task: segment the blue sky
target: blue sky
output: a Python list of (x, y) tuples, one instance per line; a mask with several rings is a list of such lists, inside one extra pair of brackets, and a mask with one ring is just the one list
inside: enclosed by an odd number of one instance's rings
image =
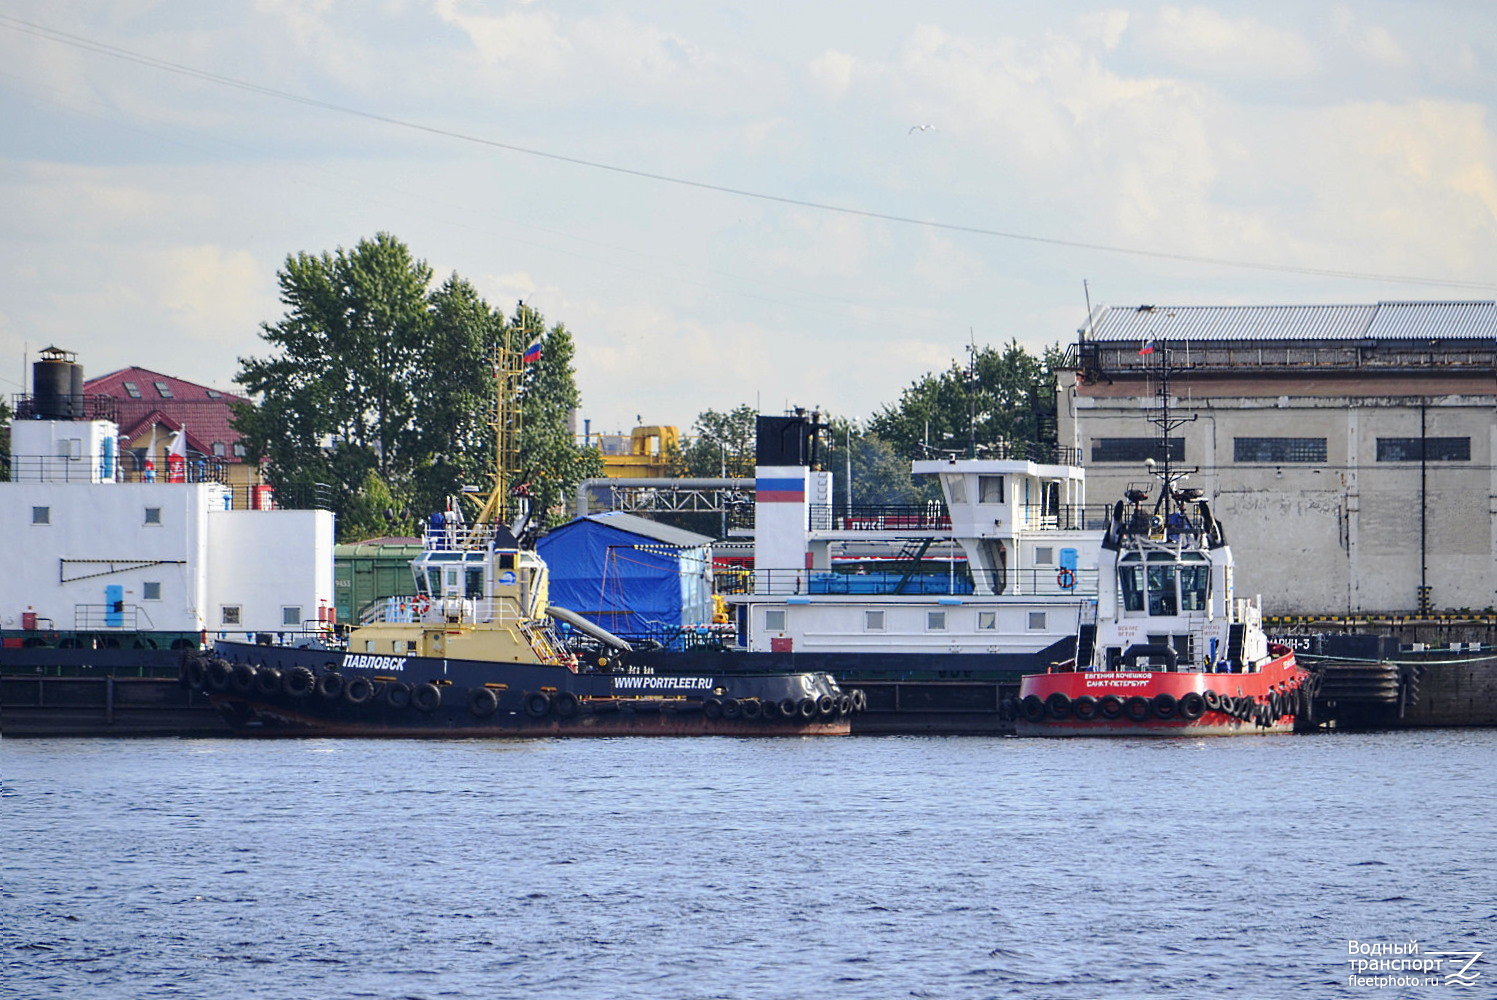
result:
[(386, 230), (443, 274), (456, 270), (505, 312), (521, 297), (575, 333), (583, 411), (595, 430), (627, 429), (636, 420), (685, 426), (705, 407), (806, 405), (864, 418), (919, 376), (962, 355), (966, 343), (1068, 343), (1085, 317), (1084, 281), (1094, 304), (1333, 303), (1493, 297), (1497, 292), (1497, 5), (1482, 3), (1216, 3), (1120, 6), (936, 0), (915, 4), (261, 0), (207, 4), (170, 0), (69, 4), (0, 0), (0, 288), (0, 390), (20, 392), (26, 355), (53, 344), (76, 351), (91, 376), (135, 364), (231, 389), (238, 357), (265, 353), (258, 326), (281, 315), (274, 274), (289, 253), (330, 250)]

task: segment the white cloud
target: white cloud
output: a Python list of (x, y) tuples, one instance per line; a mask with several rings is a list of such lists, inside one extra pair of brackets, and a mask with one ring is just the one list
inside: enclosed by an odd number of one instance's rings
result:
[(1392, 68), (1404, 68), (1410, 64), (1410, 58), (1391, 30), (1381, 25), (1362, 23), (1350, 6), (1338, 5), (1333, 12), (1332, 19), (1334, 29), (1351, 48), (1368, 61), (1381, 66)]
[(842, 99), (850, 89), (859, 64), (857, 58), (847, 53), (830, 48), (812, 60), (809, 65), (809, 71), (812, 79), (825, 93), (833, 101)]
[(1182, 7), (1164, 6), (1154, 16), (1139, 19), (1136, 36), (1144, 50), (1175, 66), (1208, 76), (1228, 75), (1261, 79), (1296, 79), (1306, 77), (1317, 71), (1319, 62), (1310, 44), (1296, 32), (1269, 24), (1255, 17), (1232, 18), (1205, 6)]

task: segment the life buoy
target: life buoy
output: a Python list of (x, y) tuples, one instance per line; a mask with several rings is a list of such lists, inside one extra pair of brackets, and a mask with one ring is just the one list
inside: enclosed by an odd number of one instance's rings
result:
[(1193, 721), (1200, 718), (1206, 710), (1206, 704), (1203, 694), (1191, 691), (1181, 696), (1178, 702), (1178, 710), (1181, 717), (1189, 721)]
[(442, 703), (442, 694), (440, 688), (431, 682), (427, 682), (415, 686), (411, 692), (411, 703), (419, 710), (425, 712), (435, 711)]
[(1071, 709), (1076, 718), (1081, 721), (1089, 721), (1095, 718), (1098, 711), (1098, 707), (1096, 699), (1089, 695), (1081, 695), (1072, 701)]
[(1057, 582), (1058, 586), (1065, 590), (1069, 590), (1075, 587), (1076, 579), (1074, 571), (1068, 568), (1062, 568), (1057, 575)]
[(418, 616), (423, 616), (430, 610), (431, 602), (427, 594), (416, 595), (411, 604), (412, 610)]
[(469, 708), (471, 713), (478, 717), (485, 717), (494, 713), (498, 706), (498, 695), (491, 689), (484, 686), (471, 689), (469, 696)]

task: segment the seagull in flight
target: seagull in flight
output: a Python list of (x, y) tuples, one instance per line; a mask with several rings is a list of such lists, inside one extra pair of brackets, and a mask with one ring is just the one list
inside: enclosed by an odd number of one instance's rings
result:
[(937, 128), (932, 124), (920, 124), (916, 125), (912, 125), (907, 134), (912, 134), (917, 131), (933, 131)]

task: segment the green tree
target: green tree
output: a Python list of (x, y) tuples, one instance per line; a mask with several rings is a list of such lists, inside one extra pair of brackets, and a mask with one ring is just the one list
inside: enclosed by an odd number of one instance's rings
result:
[(882, 407), (869, 421), (869, 429), (904, 455), (915, 456), (929, 450), (1022, 457), (1036, 445), (1041, 453), (1055, 444), (1055, 369), (1062, 363), (1059, 347), (1047, 348), (1040, 359), (1032, 356), (1014, 340), (1001, 350), (989, 346), (976, 351), (965, 367), (954, 361), (946, 371), (928, 374), (906, 388), (897, 403)]
[(400, 513), (406, 508), (406, 503), (396, 498), (377, 471), (370, 468), (360, 489), (349, 499), (339, 523), (340, 535), (347, 540), (359, 540), (405, 534), (410, 529), (410, 521)]
[(519, 446), (521, 477), (531, 495), (532, 516), (539, 528), (566, 518), (575, 489), (582, 479), (602, 476), (603, 465), (599, 449), (577, 447), (572, 429), (573, 416), (580, 403), (573, 365), (575, 349), (571, 335), (560, 322), (546, 332), (542, 314), (520, 302), (510, 322), (521, 351), (539, 337), (541, 346), (540, 359), (526, 366), (521, 391), (522, 422)]
[(0, 481), (10, 481), (10, 428), (13, 412), (9, 404), (4, 399), (0, 399)]
[(731, 411), (721, 412), (710, 409), (699, 413), (693, 425), (691, 438), (679, 454), (680, 474), (689, 477), (717, 478), (725, 475), (729, 478), (750, 478), (754, 476), (757, 411), (748, 404), (741, 404)]
[(369, 528), (367, 510), (388, 508), (371, 498), (371, 471), (389, 494), (393, 519), (379, 533), (415, 532), (419, 519), (467, 484), (491, 487), (494, 450), (492, 425), (494, 391), (492, 355), (508, 329), (503, 315), (492, 310), (465, 280), (455, 274), (433, 289), (431, 269), (395, 237), (383, 233), (332, 253), (291, 255), (278, 275), (285, 315), (273, 324), (262, 324), (261, 336), (275, 351), (266, 358), (241, 358), (238, 380), (259, 403), (237, 407), (236, 422), (252, 459), (267, 460), (270, 482), (295, 503), (321, 483), (332, 489), (329, 504), (339, 517), (340, 539)]

